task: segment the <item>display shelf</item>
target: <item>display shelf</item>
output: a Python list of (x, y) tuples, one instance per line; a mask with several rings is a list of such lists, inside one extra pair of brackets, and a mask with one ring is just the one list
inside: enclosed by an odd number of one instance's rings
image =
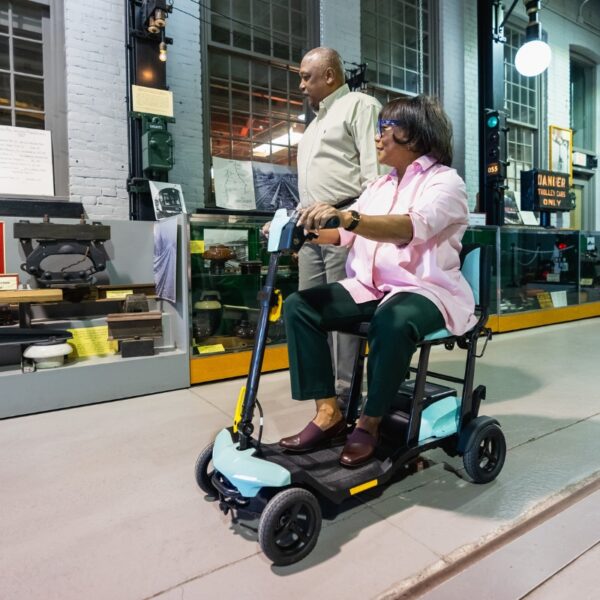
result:
[(0, 403), (0, 418), (34, 413), (166, 391), (186, 387), (189, 374), (187, 367), (188, 355), (186, 350), (160, 351), (153, 357), (122, 358), (118, 355), (91, 358), (80, 360), (52, 369), (39, 370), (33, 373), (21, 373), (20, 369), (6, 366), (0, 369), (0, 385), (2, 389), (2, 399)]
[[(189, 355), (188, 236), (188, 228), (185, 216), (176, 217), (177, 255), (173, 261), (176, 301), (173, 303), (153, 297), (149, 298), (150, 308), (160, 310), (163, 336), (155, 341), (155, 355), (123, 358), (119, 353), (70, 359), (62, 366), (23, 373), (20, 363), (21, 346), (3, 348), (0, 352), (0, 384), (2, 391), (0, 402), (0, 418), (112, 400), (189, 387)], [(111, 239), (104, 244), (108, 259), (106, 270), (98, 274), (99, 292), (93, 285), (89, 299), (78, 301), (58, 301), (61, 290), (33, 290), (35, 298), (28, 302), (31, 314), (27, 322), (37, 330), (54, 329), (84, 329), (106, 325), (106, 314), (120, 311), (124, 299), (98, 299), (107, 289), (151, 290), (153, 280), (154, 222), (104, 221), (111, 229)], [(23, 260), (21, 245), (12, 237), (12, 225), (17, 219), (2, 218), (5, 223), (7, 268), (17, 273)], [(35, 288), (37, 282), (21, 271), (21, 282)], [(48, 295), (48, 304), (38, 304), (44, 294)], [(69, 220), (63, 219), (56, 222), (70, 224)]]

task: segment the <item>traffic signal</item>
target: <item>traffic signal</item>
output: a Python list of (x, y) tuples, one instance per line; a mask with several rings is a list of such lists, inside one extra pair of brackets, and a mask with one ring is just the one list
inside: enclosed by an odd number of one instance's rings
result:
[(503, 180), (506, 175), (506, 129), (503, 116), (498, 110), (486, 110), (484, 115), (485, 173), (487, 181)]

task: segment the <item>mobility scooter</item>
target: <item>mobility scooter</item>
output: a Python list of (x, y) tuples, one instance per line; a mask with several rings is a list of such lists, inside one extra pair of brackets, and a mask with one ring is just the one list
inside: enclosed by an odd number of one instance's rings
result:
[[(506, 442), (498, 421), (493, 418), (479, 415), (480, 402), (485, 398), (486, 386), (473, 387), (476, 358), (481, 357), (492, 332), (485, 327), (488, 313), (491, 261), (491, 248), (486, 246), (464, 246), (461, 255), (461, 271), (473, 289), (478, 315), (478, 323), (463, 336), (457, 337), (444, 329), (427, 336), (419, 346), (418, 367), (410, 367), (416, 378), (403, 383), (380, 427), (380, 439), (374, 459), (352, 470), (339, 465), (339, 448), (320, 448), (304, 453), (289, 453), (278, 445), (261, 443), (263, 413), (257, 395), (270, 315), (281, 310), (281, 299), (274, 288), (278, 262), (281, 254), (297, 251), (306, 239), (303, 229), (297, 226), (298, 214), (288, 215), (284, 208), (276, 212), (270, 228), (268, 246), (270, 261), (264, 286), (259, 294), (260, 310), (248, 379), (240, 394), (232, 426), (223, 429), (199, 455), (195, 468), (196, 483), (208, 496), (218, 500), (224, 513), (259, 515), (258, 541), (265, 555), (276, 565), (290, 565), (306, 557), (316, 545), (321, 526), (321, 508), (318, 497), (337, 504), (364, 491), (383, 485), (424, 451), (440, 446), (450, 456), (462, 455), (465, 470), (474, 483), (486, 483), (495, 479), (503, 467), (506, 453)], [(467, 351), (464, 379), (427, 370), (431, 347), (442, 344), (449, 350), (457, 347)], [(350, 332), (361, 336), (361, 349), (356, 361), (346, 417), (349, 431), (360, 411), (368, 323), (362, 323)], [(253, 437), (255, 407), (260, 411), (259, 435)], [(460, 385), (461, 392), (440, 383), (432, 383), (430, 379)], [(330, 219), (326, 226), (336, 227), (336, 219)], [(482, 338), (483, 350), (478, 354), (477, 345)]]

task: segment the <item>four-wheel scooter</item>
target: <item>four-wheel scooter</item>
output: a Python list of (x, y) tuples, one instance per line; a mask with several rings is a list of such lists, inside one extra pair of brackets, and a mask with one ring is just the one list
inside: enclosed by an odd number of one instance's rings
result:
[[(259, 515), (258, 540), (265, 555), (276, 565), (289, 565), (307, 556), (317, 543), (322, 520), (319, 499), (325, 499), (336, 504), (363, 492), (383, 485), (420, 454), (438, 446), (451, 456), (462, 455), (465, 470), (474, 483), (487, 483), (496, 478), (503, 466), (506, 453), (506, 442), (498, 422), (494, 418), (479, 415), (480, 402), (485, 398), (486, 386), (473, 387), (476, 358), (481, 357), (492, 332), (485, 327), (488, 313), (491, 261), (491, 248), (484, 246), (464, 246), (461, 256), (461, 271), (472, 287), (479, 318), (473, 329), (458, 338), (444, 329), (427, 336), (419, 346), (418, 366), (410, 370), (416, 377), (403, 383), (380, 427), (380, 440), (373, 460), (352, 470), (339, 465), (339, 448), (326, 447), (303, 453), (289, 453), (278, 445), (261, 443), (263, 414), (257, 395), (269, 323), (269, 315), (281, 310), (281, 300), (275, 293), (275, 279), (281, 254), (298, 251), (306, 239), (305, 231), (297, 225), (298, 213), (289, 214), (283, 209), (276, 212), (270, 228), (268, 246), (270, 260), (265, 282), (259, 296), (260, 310), (248, 379), (240, 393), (232, 426), (223, 429), (199, 455), (195, 468), (196, 482), (207, 495), (218, 500), (220, 508), (226, 513)], [(457, 347), (467, 351), (464, 378), (428, 371), (430, 350), (435, 345), (442, 345), (451, 350)], [(361, 336), (361, 350), (357, 358), (346, 416), (349, 432), (360, 410), (368, 323), (363, 323), (349, 332)], [(254, 413), (257, 406), (260, 414), (259, 432), (255, 438)], [(460, 385), (461, 394), (439, 381)], [(480, 339), (484, 340), (483, 350), (478, 355), (477, 344)], [(337, 226), (334, 218), (326, 225)]]

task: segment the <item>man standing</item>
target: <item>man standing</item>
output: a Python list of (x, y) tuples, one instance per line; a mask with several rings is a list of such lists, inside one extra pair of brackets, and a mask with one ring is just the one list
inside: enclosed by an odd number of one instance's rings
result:
[[(309, 51), (303, 58), (300, 68), (300, 88), (316, 115), (307, 128), (298, 146), (297, 162), (300, 205), (307, 208), (317, 202), (324, 202), (341, 207), (349, 204), (360, 195), (368, 183), (380, 174), (375, 143), (377, 120), (381, 105), (376, 99), (363, 93), (350, 91), (346, 83), (342, 59), (337, 51), (322, 46)], [(346, 277), (345, 265), (348, 252), (346, 248), (327, 245), (305, 244), (299, 252), (299, 290), (337, 281)], [(336, 392), (341, 404), (346, 404), (351, 382), (354, 361), (358, 348), (358, 338), (336, 333), (332, 355), (336, 357)]]

